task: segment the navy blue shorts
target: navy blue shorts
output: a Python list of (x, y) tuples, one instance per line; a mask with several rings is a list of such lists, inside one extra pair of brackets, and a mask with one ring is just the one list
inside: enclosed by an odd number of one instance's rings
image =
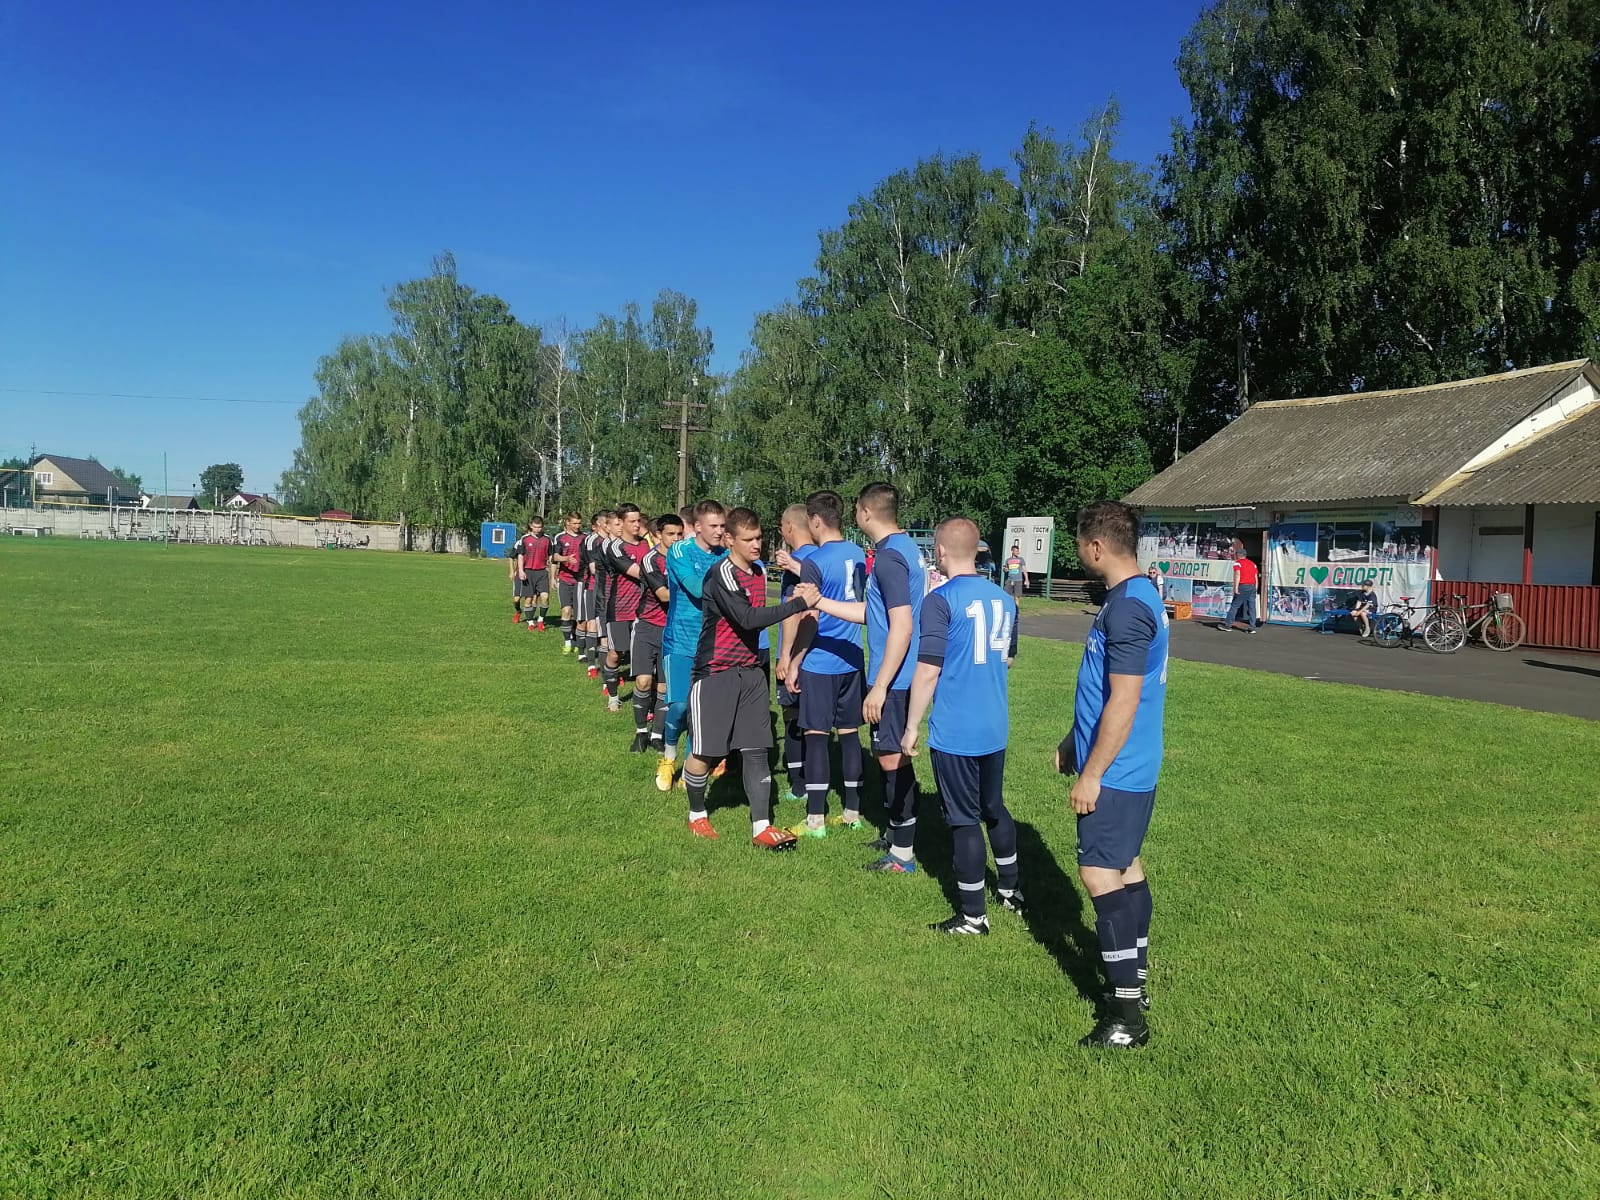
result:
[[(799, 703), (799, 698), (795, 693), (791, 692), (785, 683), (779, 682), (776, 688), (776, 697), (777, 703), (781, 708), (790, 709), (796, 708)], [(785, 719), (792, 719), (794, 714), (789, 714)]]
[(863, 675), (858, 670), (836, 675), (812, 672), (802, 669), (799, 702), (799, 722), (804, 730), (823, 731), (858, 728), (862, 722), (862, 704), (864, 693)]
[(963, 756), (931, 749), (933, 772), (946, 822), (951, 827), (969, 826), (996, 820), (1004, 813), (1003, 780), (1006, 753), (1004, 749), (980, 756)]
[(1140, 853), (1153, 811), (1155, 791), (1135, 792), (1102, 787), (1095, 811), (1077, 819), (1078, 865), (1125, 871)]
[(873, 750), (879, 753), (900, 753), (902, 739), (906, 729), (909, 706), (909, 689), (887, 691), (879, 722), (871, 727), (871, 745)]

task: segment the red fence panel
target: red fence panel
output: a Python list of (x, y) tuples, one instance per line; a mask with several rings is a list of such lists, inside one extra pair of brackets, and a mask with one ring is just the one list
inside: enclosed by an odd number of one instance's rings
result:
[(1493, 592), (1511, 593), (1515, 610), (1527, 623), (1526, 645), (1537, 647), (1600, 651), (1600, 587), (1467, 582), (1446, 580), (1433, 583), (1434, 603), (1447, 603), (1457, 594), (1466, 596), (1469, 604), (1490, 602)]

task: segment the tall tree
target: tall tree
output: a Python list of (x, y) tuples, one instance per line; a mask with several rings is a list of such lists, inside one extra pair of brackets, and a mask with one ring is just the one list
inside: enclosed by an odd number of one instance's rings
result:
[(210, 503), (221, 504), (242, 490), (244, 485), (244, 474), (241, 466), (237, 463), (212, 464), (202, 471), (199, 480), (200, 494)]

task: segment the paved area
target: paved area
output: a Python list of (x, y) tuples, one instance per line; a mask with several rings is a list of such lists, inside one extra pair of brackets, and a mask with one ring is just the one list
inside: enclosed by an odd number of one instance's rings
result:
[[(1321, 635), (1299, 627), (1265, 626), (1255, 635), (1219, 631), (1213, 624), (1189, 621), (1172, 623), (1169, 645), (1172, 657), (1260, 670), (1317, 680), (1503, 704), (1530, 710), (1559, 713), (1600, 721), (1600, 657), (1524, 649), (1502, 654), (1471, 645), (1452, 655), (1437, 655), (1425, 649), (1385, 649), (1360, 643), (1350, 634)], [(1022, 633), (1028, 635), (1083, 642), (1093, 619), (1093, 610), (1062, 604), (1059, 612), (1022, 614)]]

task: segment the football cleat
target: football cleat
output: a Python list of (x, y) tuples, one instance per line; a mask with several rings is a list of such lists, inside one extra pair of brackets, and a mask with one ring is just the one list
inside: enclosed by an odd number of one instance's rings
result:
[(976, 935), (983, 936), (990, 934), (990, 928), (986, 917), (972, 918), (958, 911), (946, 920), (928, 925), (929, 930), (951, 935)]
[(645, 752), (648, 747), (648, 734), (636, 732), (635, 736), (630, 746), (630, 753), (636, 754)]
[(866, 848), (885, 853), (892, 847), (892, 841), (889, 834), (886, 830), (877, 837), (865, 844)]
[(764, 831), (752, 838), (752, 844), (756, 847), (773, 851), (792, 851), (798, 846), (798, 839), (791, 833), (774, 826), (768, 826)]
[(592, 665), (587, 668), (587, 675), (592, 680), (598, 678), (599, 674), (598, 668)]
[(866, 827), (864, 822), (859, 815), (847, 821), (842, 814), (829, 817), (827, 824), (848, 829), (856, 832)]
[(1109, 1007), (1108, 1012), (1080, 1042), (1080, 1046), (1102, 1048), (1133, 1048), (1145, 1046), (1150, 1041), (1150, 1031), (1136, 1001), (1116, 1001)]
[(784, 793), (780, 798), (781, 802), (790, 803), (795, 803), (802, 802), (803, 797), (794, 793), (792, 789), (786, 786)]
[(825, 839), (828, 833), (825, 826), (812, 827), (809, 823), (803, 821), (793, 826), (789, 827), (788, 832), (796, 837), (806, 837), (814, 839)]
[(673, 787), (676, 772), (674, 760), (662, 758), (658, 764), (655, 775), (657, 790), (663, 792), (670, 792)]
[(1026, 912), (1026, 901), (1020, 889), (1015, 889), (1008, 894), (997, 890), (997, 898), (1000, 905), (1007, 911), (1021, 915)]
[(537, 628), (539, 632), (544, 632), (546, 627), (544, 622), (541, 618), (538, 622)]
[(622, 710), (620, 697), (612, 696), (608, 698), (607, 709), (608, 713), (619, 714)]
[(916, 872), (917, 868), (914, 860), (902, 860), (889, 853), (884, 853), (880, 858), (863, 865), (864, 870), (876, 872), (899, 873), (911, 874)]
[(712, 826), (708, 818), (703, 817), (689, 822), (688, 826), (690, 831), (694, 836), (710, 840), (719, 840), (719, 835)]
[[(1137, 1002), (1140, 1011), (1146, 1013), (1150, 1011), (1150, 1000), (1147, 988), (1141, 985), (1141, 994)], [(1116, 1002), (1115, 992), (1107, 990), (1102, 993), (1101, 1000), (1103, 1007), (1110, 1009)]]

